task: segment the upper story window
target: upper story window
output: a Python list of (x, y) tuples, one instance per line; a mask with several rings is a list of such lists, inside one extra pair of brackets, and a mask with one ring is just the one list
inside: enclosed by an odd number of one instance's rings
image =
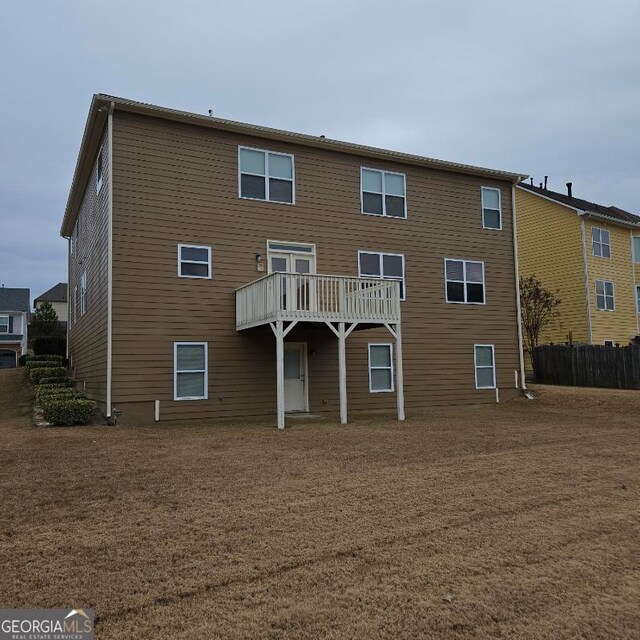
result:
[(633, 248), (634, 262), (636, 263), (640, 263), (640, 236), (634, 236), (633, 239)]
[(104, 171), (103, 164), (103, 148), (101, 148), (98, 154), (96, 165), (96, 181), (97, 179), (96, 185), (96, 189), (98, 193), (100, 191), (103, 183), (103, 175)]
[(485, 304), (484, 262), (452, 259), (445, 259), (446, 297), (446, 302), (452, 303)]
[(78, 225), (77, 219), (72, 230), (70, 241), (70, 253), (72, 257), (77, 250)]
[(395, 254), (372, 252), (358, 251), (359, 273), (360, 277), (375, 278), (390, 280), (396, 280), (400, 282), (400, 299), (405, 301), (405, 284), (404, 255), (400, 254)]
[(638, 313), (640, 313), (640, 285), (637, 285), (636, 288), (636, 308)]
[(598, 310), (609, 311), (615, 311), (615, 306), (614, 285), (612, 281), (596, 280), (595, 286), (596, 292), (596, 305)]
[(188, 278), (194, 278), (211, 279), (211, 247), (179, 244), (178, 247), (178, 273), (179, 277)]
[(611, 257), (610, 239), (610, 235), (609, 231), (598, 227), (592, 227), (592, 247), (593, 255), (598, 257), (609, 258)]
[(0, 316), (0, 333), (9, 333), (9, 316), (7, 315), (4, 315)]
[(487, 229), (502, 230), (501, 196), (501, 192), (498, 188), (481, 187), (482, 201), (483, 223), (483, 228)]
[(84, 315), (87, 310), (87, 273), (86, 271), (81, 275), (80, 282), (80, 316)]
[(255, 199), (281, 203), (294, 204), (294, 159), (292, 155), (243, 147), (239, 147), (239, 192), (241, 198)]
[(492, 389), (496, 387), (495, 364), (495, 350), (494, 345), (474, 345), (474, 359), (476, 386), (477, 389)]
[(406, 189), (405, 184), (406, 180), (404, 174), (371, 169), (361, 167), (361, 199), (362, 213), (400, 218), (406, 218), (407, 214), (406, 207)]

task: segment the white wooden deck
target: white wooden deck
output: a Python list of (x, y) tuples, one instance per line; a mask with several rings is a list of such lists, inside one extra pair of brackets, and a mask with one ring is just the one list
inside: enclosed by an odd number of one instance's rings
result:
[(400, 283), (396, 281), (354, 277), (289, 273), (273, 273), (236, 289), (236, 329), (242, 330), (279, 321), (334, 322), (388, 324), (400, 323)]

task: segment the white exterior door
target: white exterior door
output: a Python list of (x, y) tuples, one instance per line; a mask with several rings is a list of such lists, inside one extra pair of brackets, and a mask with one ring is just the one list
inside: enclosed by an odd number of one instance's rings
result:
[(302, 310), (307, 311), (313, 309), (314, 300), (312, 283), (304, 275), (309, 274), (315, 274), (315, 247), (311, 245), (295, 245), (291, 243), (282, 243), (270, 242), (268, 251), (269, 273), (275, 273), (280, 272), (304, 276), (299, 279), (282, 278), (281, 305), (283, 310), (294, 311)]
[(285, 411), (307, 411), (307, 378), (306, 343), (284, 343), (284, 381)]

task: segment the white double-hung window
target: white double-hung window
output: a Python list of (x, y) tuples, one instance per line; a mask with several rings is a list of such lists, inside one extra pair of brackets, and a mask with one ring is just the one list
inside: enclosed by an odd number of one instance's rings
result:
[(488, 229), (500, 230), (502, 227), (501, 200), (501, 193), (499, 189), (487, 187), (481, 187), (483, 221), (483, 228)]
[(446, 301), (450, 303), (485, 304), (484, 262), (476, 261), (452, 259), (445, 259)]
[(361, 167), (361, 213), (400, 218), (406, 218), (407, 214), (406, 205), (406, 179), (404, 174)]
[(405, 300), (405, 278), (404, 255), (399, 254), (359, 251), (358, 256), (359, 276), (367, 278), (378, 278), (386, 280), (395, 280), (400, 282), (400, 299)]
[(495, 350), (494, 345), (480, 345), (474, 345), (474, 361), (476, 389), (492, 389), (496, 387), (495, 364)]
[(371, 393), (384, 392), (390, 392), (394, 390), (393, 375), (393, 368), (392, 345), (388, 343), (369, 343), (368, 348), (369, 356), (368, 360), (369, 364), (369, 389)]
[(295, 195), (294, 180), (294, 159), (292, 155), (244, 147), (239, 147), (239, 194), (241, 198), (255, 199), (273, 202), (293, 204)]
[(596, 305), (598, 310), (609, 311), (615, 311), (615, 304), (614, 283), (610, 281), (596, 280), (595, 284), (596, 298)]
[(174, 400), (199, 400), (208, 398), (208, 344), (204, 342), (174, 342)]
[(598, 257), (611, 258), (610, 233), (608, 230), (597, 227), (592, 227), (592, 251), (594, 256)]
[(0, 334), (5, 333), (3, 334), (8, 334), (9, 332), (10, 321), (8, 315), (0, 315)]
[(87, 273), (86, 271), (82, 273), (80, 280), (80, 314), (81, 316), (85, 314), (87, 310)]
[(178, 247), (178, 273), (179, 277), (188, 278), (196, 278), (211, 279), (211, 247), (179, 244)]

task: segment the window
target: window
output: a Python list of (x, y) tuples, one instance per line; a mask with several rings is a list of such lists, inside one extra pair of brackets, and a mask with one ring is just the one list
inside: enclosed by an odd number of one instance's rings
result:
[(615, 311), (614, 285), (613, 282), (600, 280), (596, 280), (595, 289), (596, 287), (596, 304), (598, 310), (609, 311)]
[(188, 278), (196, 278), (211, 279), (211, 248), (207, 246), (199, 246), (178, 244), (178, 273), (179, 277)]
[(98, 155), (96, 165), (96, 174), (97, 174), (96, 178), (97, 182), (96, 181), (97, 186), (96, 189), (98, 193), (100, 191), (103, 183), (103, 149), (101, 148)]
[(495, 370), (494, 345), (474, 345), (474, 360), (476, 389), (492, 389), (496, 387)]
[(78, 303), (77, 297), (78, 299), (77, 292), (77, 286), (75, 286), (73, 291), (72, 310), (72, 323), (75, 323), (77, 318), (77, 301)]
[(615, 345), (613, 340), (604, 340), (604, 346), (614, 347)]
[(359, 251), (358, 256), (360, 277), (375, 278), (390, 280), (396, 280), (400, 282), (400, 299), (405, 301), (404, 262), (404, 256), (401, 254), (393, 254)]
[(384, 392), (390, 392), (394, 391), (393, 372), (392, 345), (388, 343), (378, 344), (369, 343), (368, 347), (369, 357), (369, 390), (371, 393)]
[(195, 400), (208, 398), (208, 346), (206, 342), (175, 342), (174, 347), (174, 400)]
[(640, 236), (633, 236), (633, 246), (634, 262), (636, 263), (640, 263)]
[(241, 198), (255, 199), (292, 204), (294, 200), (294, 160), (292, 155), (265, 151), (243, 147), (239, 147), (239, 169), (240, 173), (239, 188)]
[(80, 282), (80, 314), (81, 316), (85, 314), (87, 310), (87, 275), (86, 271), (81, 275)]
[(0, 333), (9, 333), (9, 316), (7, 315), (2, 315), (4, 316), (0, 316)]
[(70, 240), (70, 252), (71, 256), (73, 256), (77, 249), (77, 241), (78, 229), (78, 225), (77, 220), (73, 227), (72, 234)]
[(610, 234), (607, 230), (596, 227), (592, 227), (592, 247), (593, 255), (598, 257), (609, 258), (611, 257), (610, 242)]
[(362, 213), (400, 218), (406, 218), (405, 175), (400, 173), (389, 172), (365, 168), (361, 169), (361, 209)]
[(485, 304), (484, 262), (463, 260), (445, 259), (446, 295), (446, 302), (453, 303)]
[(640, 313), (640, 285), (637, 285), (636, 288), (636, 304), (637, 312)]
[(482, 187), (481, 190), (483, 218), (483, 228), (488, 229), (501, 230), (502, 226), (501, 215), (501, 194), (500, 190), (496, 188)]

